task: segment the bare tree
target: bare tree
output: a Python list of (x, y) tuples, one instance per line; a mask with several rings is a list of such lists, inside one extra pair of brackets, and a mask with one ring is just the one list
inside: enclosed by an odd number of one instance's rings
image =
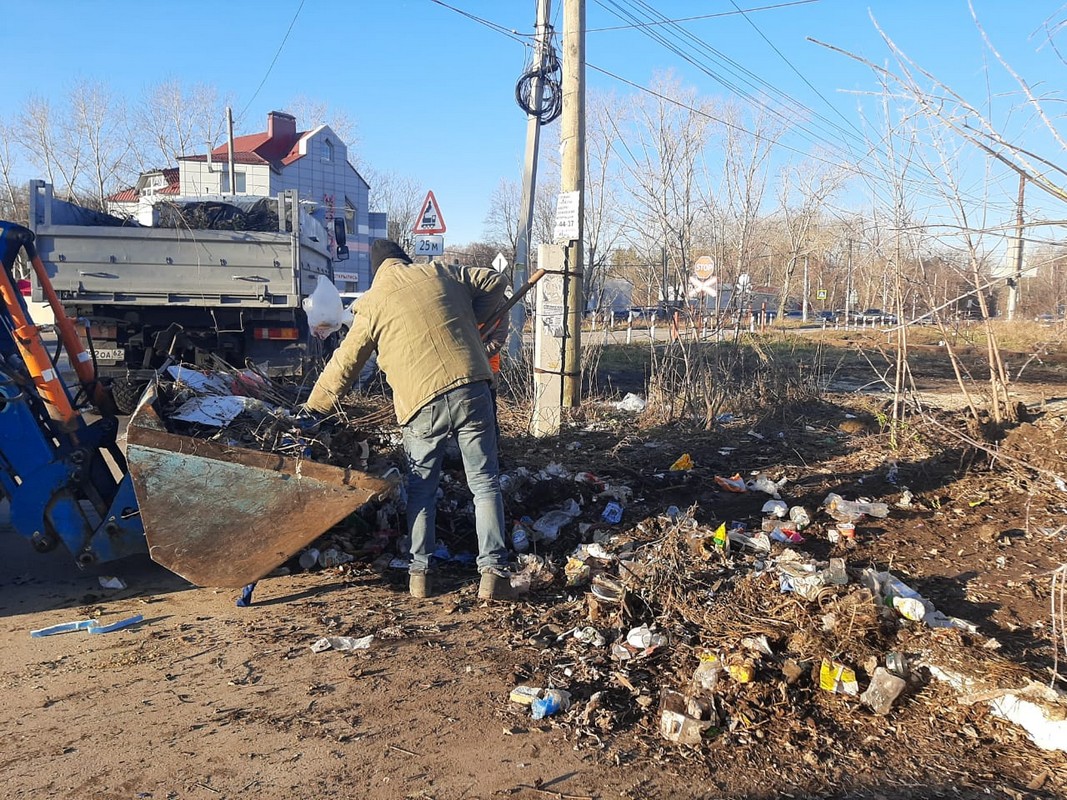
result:
[(67, 116), (49, 101), (40, 97), (31, 97), (25, 104), (18, 118), (15, 137), (25, 153), (29, 162), (41, 172), (60, 194), (75, 197), (84, 164), (84, 146), (74, 131)]
[(372, 210), (387, 213), (387, 237), (398, 243), (408, 252), (412, 252), (414, 247), (414, 225), (423, 197), (422, 191), (419, 185), (413, 178), (394, 172), (384, 171), (380, 172), (365, 167), (361, 172), (370, 185), (370, 206)]
[[(514, 264), (518, 237), (519, 215), (521, 203), (521, 188), (514, 182), (502, 178), (490, 198), (488, 210), (484, 221), (486, 238), (498, 246), (510, 263)], [(531, 241), (531, 252), (535, 249)]]
[(777, 313), (778, 320), (784, 320), (785, 306), (792, 287), (795, 272), (802, 257), (806, 260), (813, 251), (815, 230), (826, 209), (826, 204), (843, 184), (847, 177), (847, 172), (843, 169), (831, 166), (825, 161), (815, 161), (787, 167), (780, 176), (778, 192), (785, 233), (788, 239), (788, 250), (781, 285), (781, 291)]
[[(758, 257), (755, 246), (769, 174), (770, 155), (784, 131), (782, 124), (772, 122), (761, 106), (747, 118), (737, 106), (730, 106), (724, 112), (726, 123), (723, 127), (724, 155), (722, 166), (722, 187), (725, 198), (724, 205), (729, 226), (728, 234), (732, 243), (731, 266), (736, 276), (749, 273)], [(715, 205), (714, 200), (707, 195), (704, 202), (710, 207)], [(744, 301), (743, 292), (735, 292), (738, 303)]]
[(147, 88), (129, 118), (129, 132), (140, 171), (174, 164), (180, 157), (198, 153), (218, 145), (224, 138), (226, 129), (225, 108), (227, 103), (214, 86), (203, 84), (187, 85), (176, 79), (171, 79)]
[(103, 209), (104, 199), (119, 179), (132, 177), (126, 159), (131, 149), (131, 143), (125, 133), (126, 127), (124, 103), (102, 83), (85, 80), (77, 82), (68, 94), (70, 134), (82, 141), (85, 157), (86, 191), (82, 198)]
[(623, 232), (623, 215), (620, 211), (620, 200), (616, 191), (616, 165), (613, 116), (619, 100), (615, 96), (592, 93), (587, 104), (585, 196), (584, 243), (584, 281), (586, 296), (594, 297), (600, 294), (612, 254), (621, 240)]
[(16, 152), (16, 140), (15, 133), (4, 120), (0, 117), (0, 177), (2, 181), (0, 201), (0, 217), (7, 219), (22, 219), (19, 213), (22, 209), (17, 201), (18, 191), (15, 185), (13, 175), (18, 156)]
[(301, 94), (291, 99), (283, 108), (297, 118), (298, 125), (311, 129), (326, 123), (348, 147), (348, 160), (359, 170), (360, 166), (357, 152), (359, 141), (357, 123), (347, 111), (333, 107), (327, 102)]
[(615, 115), (608, 115), (614, 145), (632, 213), (628, 228), (637, 248), (648, 255), (648, 263), (661, 265), (661, 248), (673, 270), (666, 273), (656, 267), (656, 279), (664, 299), (678, 300), (686, 283), (698, 228), (699, 166), (709, 138), (710, 103), (698, 97), (694, 89), (684, 87), (670, 75), (660, 75), (654, 80), (651, 93), (634, 98)]

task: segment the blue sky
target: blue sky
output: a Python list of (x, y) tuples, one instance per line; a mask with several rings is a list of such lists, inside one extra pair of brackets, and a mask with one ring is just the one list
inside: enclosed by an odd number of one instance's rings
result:
[[(526, 61), (535, 12), (535, 0), (450, 0), (448, 4), (518, 33), (511, 37), (429, 0), (305, 0), (276, 63), (258, 94), (254, 95), (300, 4), (297, 0), (168, 3), (125, 0), (102, 2), (1, 0), (0, 50), (8, 67), (0, 89), (0, 116), (11, 117), (30, 93), (59, 98), (74, 77), (100, 78), (131, 99), (146, 85), (175, 76), (189, 83), (210, 82), (232, 97), (237, 112), (248, 106), (237, 133), (263, 130), (266, 112), (301, 94), (328, 102), (357, 120), (360, 158), (378, 169), (406, 173), (435, 193), (449, 227), (446, 240), (455, 244), (481, 238), (490, 195), (501, 179), (520, 179), (526, 120), (514, 101), (514, 84)], [(986, 95), (984, 68), (991, 57), (982, 48), (965, 0), (816, 0), (767, 10), (687, 21), (684, 28), (752, 73), (844, 126), (837, 112), (854, 122), (861, 93), (875, 88), (869, 70), (806, 40), (821, 39), (880, 62), (888, 55), (869, 17), (871, 13), (904, 50), (963, 94), (979, 100)], [(644, 86), (657, 71), (673, 68), (680, 78), (709, 96), (729, 96), (722, 86), (637, 30), (599, 30), (626, 24), (617, 10), (639, 8), (643, 0), (587, 0), (587, 62)], [(1061, 7), (1059, 0), (974, 0), (976, 11), (994, 41), (1015, 68), (1034, 82), (1058, 79), (1063, 68), (1045, 41), (1040, 25)], [(737, 11), (732, 0), (648, 0), (658, 12), (672, 19)], [(590, 90), (635, 91), (593, 70), (587, 71)], [(776, 5), (789, 0), (736, 0), (740, 8)], [(553, 18), (561, 27), (562, 0), (553, 0)], [(804, 139), (792, 139), (792, 146), (808, 147)]]

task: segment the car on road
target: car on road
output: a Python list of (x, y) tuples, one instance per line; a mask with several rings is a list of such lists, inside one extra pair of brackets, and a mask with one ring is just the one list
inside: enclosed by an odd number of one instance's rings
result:
[(856, 321), (870, 322), (891, 325), (896, 324), (897, 320), (895, 315), (878, 308), (870, 308), (855, 314)]

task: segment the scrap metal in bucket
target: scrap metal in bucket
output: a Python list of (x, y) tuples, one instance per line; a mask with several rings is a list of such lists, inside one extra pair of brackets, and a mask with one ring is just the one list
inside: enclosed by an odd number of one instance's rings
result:
[(256, 451), (168, 432), (159, 412), (155, 386), (150, 386), (129, 424), (127, 457), (151, 558), (195, 585), (239, 589), (260, 579), (365, 503), (389, 497), (396, 484), (395, 480), (274, 453)]

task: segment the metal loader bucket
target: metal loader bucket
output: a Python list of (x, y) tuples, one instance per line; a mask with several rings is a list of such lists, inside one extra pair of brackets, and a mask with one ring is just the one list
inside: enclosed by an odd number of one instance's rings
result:
[(353, 470), (263, 452), (226, 446), (218, 443), (167, 432), (157, 411), (154, 386), (149, 388), (130, 421), (127, 432), (129, 469), (152, 559), (195, 585), (240, 588), (263, 577), (356, 509), (371, 501), (388, 497), (396, 482)]

